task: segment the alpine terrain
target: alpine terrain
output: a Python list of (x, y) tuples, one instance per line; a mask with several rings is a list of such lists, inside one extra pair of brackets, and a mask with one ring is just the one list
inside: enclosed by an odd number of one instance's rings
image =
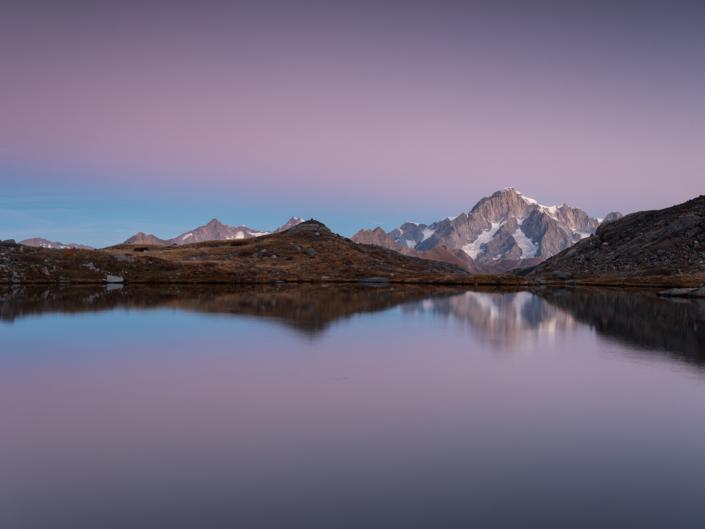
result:
[(93, 249), (92, 247), (84, 245), (73, 243), (68, 244), (64, 244), (60, 242), (53, 242), (46, 239), (40, 238), (31, 238), (19, 242), (18, 244), (26, 246), (45, 248), (58, 249)]
[[(510, 187), (482, 199), (468, 212), (455, 217), (448, 217), (429, 225), (407, 222), (387, 235), (380, 227), (375, 230), (375, 237), (381, 242), (390, 241), (408, 250), (426, 252), (440, 246), (453, 253), (461, 251), (471, 260), (492, 272), (504, 272), (515, 268), (535, 265), (594, 233), (604, 219), (592, 218), (580, 209), (567, 206), (545, 206)], [(358, 243), (369, 238), (370, 231), (362, 230), (352, 238)], [(621, 213), (615, 212), (605, 217), (610, 220), (621, 218)], [(382, 246), (398, 250), (388, 242)]]
[[(262, 236), (271, 233), (266, 231), (259, 231), (243, 226), (231, 227), (222, 223), (217, 219), (213, 219), (206, 225), (184, 233), (171, 239), (165, 240), (158, 238), (153, 235), (147, 235), (141, 232), (126, 240), (124, 244), (139, 244), (176, 245), (188, 244), (213, 240), (226, 240), (243, 239)], [(292, 217), (288, 222), (276, 230), (272, 233), (279, 233), (304, 222), (302, 218)]]

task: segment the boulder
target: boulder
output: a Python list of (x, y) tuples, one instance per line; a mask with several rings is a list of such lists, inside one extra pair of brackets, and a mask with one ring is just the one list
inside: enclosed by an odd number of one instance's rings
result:
[(570, 280), (573, 278), (572, 274), (567, 272), (560, 271), (556, 271), (551, 274), (550, 273), (549, 279)]
[(383, 286), (388, 285), (390, 281), (387, 278), (375, 276), (377, 277), (361, 278), (358, 283), (368, 286)]
[(14, 239), (7, 239), (9, 240), (2, 241), (0, 244), (5, 245), (3, 246), (13, 247), (17, 245), (17, 244)]
[(116, 254), (115, 259), (121, 262), (127, 262), (129, 263), (133, 261), (133, 259), (125, 255), (117, 255)]
[(108, 275), (105, 281), (108, 283), (123, 283), (124, 281), (123, 277), (118, 276)]
[(693, 292), (697, 290), (701, 290), (702, 289), (688, 288), (673, 288), (668, 290), (658, 292), (657, 295), (667, 297), (684, 297), (689, 295)]
[(313, 247), (309, 248), (304, 252), (308, 257), (313, 258), (317, 256), (317, 252)]

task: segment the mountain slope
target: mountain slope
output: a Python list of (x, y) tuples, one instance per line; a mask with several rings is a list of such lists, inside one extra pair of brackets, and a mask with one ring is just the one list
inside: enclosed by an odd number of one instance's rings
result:
[(548, 277), (555, 272), (566, 272), (577, 278), (689, 275), (705, 274), (705, 195), (684, 203), (665, 209), (634, 213), (610, 222), (603, 223), (592, 237), (582, 240), (574, 246), (531, 269), (524, 271), (529, 277)]

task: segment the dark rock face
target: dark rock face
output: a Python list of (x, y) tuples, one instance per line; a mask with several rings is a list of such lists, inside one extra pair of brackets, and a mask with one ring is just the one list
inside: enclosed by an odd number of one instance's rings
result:
[(635, 213), (601, 225), (594, 236), (582, 240), (573, 247), (562, 252), (528, 272), (529, 277), (545, 276), (554, 271), (559, 270), (570, 272), (576, 277), (645, 276), (691, 274), (705, 273), (705, 195), (682, 204), (661, 210)]

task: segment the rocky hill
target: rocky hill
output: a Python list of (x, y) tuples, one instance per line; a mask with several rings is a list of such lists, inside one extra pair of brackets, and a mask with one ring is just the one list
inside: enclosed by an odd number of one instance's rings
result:
[(526, 276), (540, 279), (569, 274), (573, 279), (590, 278), (654, 278), (666, 276), (678, 276), (705, 277), (705, 195), (684, 203), (664, 209), (636, 213), (602, 224), (593, 236), (582, 240), (575, 245), (533, 268), (522, 271)]
[[(213, 219), (208, 224), (189, 231), (171, 239), (164, 240), (152, 235), (147, 235), (141, 232), (127, 239), (124, 244), (140, 244), (177, 245), (188, 244), (213, 240), (230, 240), (251, 238), (269, 234), (271, 232), (254, 230), (243, 225), (242, 226), (232, 227), (222, 223), (217, 219)], [(272, 233), (279, 233), (289, 229), (299, 224), (304, 222), (302, 218), (292, 217), (287, 223)]]
[(74, 243), (66, 244), (59, 242), (52, 242), (46, 239), (40, 238), (31, 238), (19, 242), (20, 245), (44, 248), (61, 249), (67, 249), (71, 248), (78, 249), (93, 249), (92, 247), (84, 245)]

